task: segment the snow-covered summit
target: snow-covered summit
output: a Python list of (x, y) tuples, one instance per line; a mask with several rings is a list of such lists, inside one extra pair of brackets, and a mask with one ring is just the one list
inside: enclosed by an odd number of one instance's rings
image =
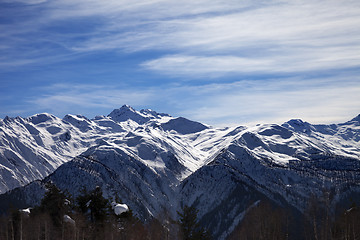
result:
[(128, 105), (123, 105), (122, 107), (118, 109), (114, 109), (108, 116), (109, 117), (113, 120), (117, 122), (121, 122), (129, 120), (129, 119), (141, 124), (145, 123), (148, 119), (134, 109)]
[(310, 124), (307, 122), (305, 122), (300, 119), (292, 119), (281, 125), (284, 127), (297, 132), (302, 132), (307, 133), (311, 132), (312, 128), (311, 124)]
[(128, 105), (123, 105), (122, 107), (118, 109), (114, 109), (108, 116), (109, 117), (113, 120), (117, 122), (123, 122), (129, 120), (131, 120), (139, 124), (143, 124), (150, 121), (150, 120), (157, 119), (167, 118), (171, 118), (171, 116), (167, 114), (160, 114), (150, 109), (142, 109), (140, 112), (135, 110), (135, 109)]
[(43, 123), (46, 122), (55, 120), (56, 118), (55, 116), (47, 113), (40, 113), (42, 114), (37, 114), (32, 116), (28, 118), (29, 121), (36, 125), (37, 124)]
[(161, 127), (165, 130), (174, 130), (179, 133), (182, 134), (187, 134), (199, 132), (204, 130), (208, 128), (207, 126), (198, 122), (192, 121), (182, 117), (177, 117), (179, 118), (172, 119), (165, 123), (161, 124)]

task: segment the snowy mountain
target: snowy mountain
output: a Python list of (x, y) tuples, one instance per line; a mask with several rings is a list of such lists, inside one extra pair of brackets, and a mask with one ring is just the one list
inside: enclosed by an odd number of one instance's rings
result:
[(21, 117), (0, 119), (0, 193), (24, 185), (37, 179), (41, 179), (47, 176), (62, 164), (70, 160), (84, 151), (100, 142), (115, 138), (120, 139), (132, 130), (140, 126), (137, 122), (144, 123), (145, 119), (148, 123), (156, 121), (159, 124), (173, 118), (164, 114), (159, 114), (150, 110), (144, 110), (141, 112), (137, 112), (125, 104), (122, 108), (114, 110), (108, 117), (99, 116), (92, 120), (80, 115), (67, 115), (62, 119), (46, 113), (36, 115), (26, 118)]
[[(67, 115), (62, 119), (48, 114), (41, 114), (26, 118), (6, 118), (0, 121), (0, 150), (1, 192), (14, 189), (0, 196), (0, 205), (5, 207), (8, 202), (16, 202), (23, 207), (38, 203), (44, 191), (44, 184), (48, 181), (53, 181), (59, 188), (68, 190), (74, 197), (84, 185), (90, 190), (100, 185), (107, 197), (119, 195), (137, 215), (144, 219), (167, 212), (175, 219), (177, 210), (184, 204), (195, 206), (199, 211), (199, 216), (203, 225), (211, 229), (216, 239), (224, 239), (238, 224), (251, 206), (263, 198), (302, 213), (310, 197), (315, 195), (321, 198), (325, 191), (332, 193), (331, 205), (335, 206), (351, 196), (360, 197), (360, 115), (346, 123), (326, 125), (315, 125), (299, 120), (291, 120), (281, 125), (271, 124), (261, 124), (251, 127), (215, 128), (180, 117), (176, 118), (150, 110), (137, 111), (125, 104), (121, 109), (116, 109), (107, 116), (99, 116), (90, 120), (83, 116)], [(24, 188), (13, 189), (27, 184)]]

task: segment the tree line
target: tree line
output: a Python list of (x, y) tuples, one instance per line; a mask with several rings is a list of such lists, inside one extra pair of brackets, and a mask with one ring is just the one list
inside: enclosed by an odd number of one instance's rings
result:
[(122, 203), (120, 198), (116, 196), (115, 199), (107, 199), (103, 197), (103, 192), (99, 186), (90, 191), (84, 188), (80, 192), (77, 198), (74, 201), (69, 194), (60, 190), (57, 186), (50, 182), (46, 184), (46, 192), (39, 206), (29, 209), (11, 209), (8, 214), (0, 217), (0, 240), (113, 240), (147, 240), (170, 239), (198, 240), (203, 239), (211, 239), (210, 235), (205, 229), (200, 227), (197, 218), (197, 210), (192, 207), (185, 206), (179, 214), (179, 220), (175, 221), (170, 219), (164, 223), (155, 218), (149, 220), (145, 223), (135, 216), (131, 209), (122, 212), (118, 215), (114, 210), (115, 203)]
[[(75, 200), (67, 193), (62, 191), (52, 183), (46, 183), (47, 190), (39, 206), (29, 209), (12, 209), (5, 215), (0, 217), (0, 240), (116, 240), (157, 240), (161, 239), (182, 240), (207, 240), (212, 239), (211, 233), (201, 226), (198, 220), (198, 210), (192, 206), (184, 206), (178, 213), (178, 219), (173, 220), (165, 213), (157, 219), (155, 218), (145, 221), (136, 217), (130, 208), (120, 212), (114, 211), (114, 203), (122, 204), (121, 199), (117, 196), (113, 199), (104, 199), (102, 189), (98, 187), (89, 191), (83, 188)], [(239, 224), (229, 236), (227, 240), (284, 240), (288, 239), (323, 240), (353, 240), (360, 239), (360, 209), (353, 200), (350, 207), (345, 208), (336, 215), (330, 205), (331, 200), (328, 193), (324, 191), (324, 196), (320, 199), (313, 197), (309, 200), (308, 206), (304, 213), (295, 214), (288, 208), (280, 207), (266, 200), (261, 201), (249, 210)]]

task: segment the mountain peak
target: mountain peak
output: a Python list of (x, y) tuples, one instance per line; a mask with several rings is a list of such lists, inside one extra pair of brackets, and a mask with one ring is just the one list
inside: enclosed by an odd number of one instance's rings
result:
[(120, 108), (120, 110), (127, 111), (131, 111), (135, 112), (136, 110), (129, 105), (125, 104)]
[(137, 111), (129, 105), (126, 104), (121, 107), (117, 109), (114, 109), (108, 116), (110, 117), (115, 114), (117, 115), (122, 114), (129, 112), (137, 113)]
[(291, 130), (293, 131), (300, 132), (308, 133), (311, 132), (312, 126), (307, 122), (302, 121), (304, 120), (298, 119), (292, 119), (281, 125), (281, 126)]
[(142, 124), (150, 120), (151, 118), (137, 111), (130, 106), (128, 105), (123, 105), (122, 107), (118, 109), (114, 109), (108, 116), (109, 117), (113, 120), (117, 122), (123, 122), (128, 120), (132, 120), (138, 123), (138, 124)]
[(143, 109), (140, 111), (136, 111), (135, 109), (128, 105), (123, 105), (122, 107), (118, 109), (114, 109), (108, 116), (109, 117), (113, 120), (117, 122), (121, 122), (126, 121), (130, 119), (138, 123), (139, 124), (143, 124), (153, 119), (160, 119), (163, 117), (171, 117), (170, 115), (163, 113), (157, 113), (156, 111), (149, 109)]
[(48, 113), (39, 113), (41, 114), (36, 114), (30, 117), (28, 117), (28, 120), (32, 122), (34, 124), (45, 123), (43, 122), (51, 121), (57, 118), (53, 115)]
[(143, 123), (143, 117), (134, 109), (131, 106), (127, 105), (123, 105), (122, 107), (118, 109), (114, 109), (108, 116), (109, 117), (115, 121), (120, 122), (126, 121), (130, 119), (136, 121), (134, 122)]
[(179, 133), (182, 134), (189, 134), (199, 132), (209, 128), (208, 127), (198, 122), (192, 121), (182, 117), (177, 117), (179, 118), (172, 119), (165, 123), (161, 124), (161, 126), (164, 130), (168, 131), (170, 130), (174, 130)]

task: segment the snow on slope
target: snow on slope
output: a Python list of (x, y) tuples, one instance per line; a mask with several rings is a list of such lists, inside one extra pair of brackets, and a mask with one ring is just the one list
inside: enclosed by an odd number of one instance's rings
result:
[(89, 146), (90, 142), (80, 138), (78, 130), (69, 124), (54, 116), (47, 114), (38, 114), (28, 118), (23, 118), (19, 117), (13, 118), (6, 117), (0, 127), (0, 193), (26, 183), (37, 179), (45, 177), (63, 163), (70, 160), (75, 156), (79, 154)]
[[(177, 172), (180, 178), (187, 176), (201, 166), (204, 160), (202, 155), (189, 144), (177, 136), (180, 127), (184, 131), (189, 128), (193, 134), (202, 130), (204, 125), (182, 118), (180, 123), (172, 124), (176, 119), (166, 114), (160, 114), (152, 110), (143, 110), (139, 112), (124, 104), (120, 109), (115, 109), (108, 117), (99, 116), (91, 120), (83, 116), (67, 114), (63, 119), (47, 114), (39, 114), (26, 118), (17, 117), (13, 118), (6, 117), (0, 124), (0, 193), (28, 183), (35, 180), (44, 178), (62, 164), (79, 155), (90, 147), (95, 146), (104, 141), (115, 146), (121, 145), (125, 147), (129, 153), (137, 155), (141, 161), (149, 167), (160, 171), (165, 168), (178, 168)], [(180, 161), (186, 171), (180, 172), (180, 167), (163, 161), (164, 156), (167, 156), (168, 152), (181, 157)], [(164, 130), (161, 124), (166, 124)]]
[(133, 121), (139, 124), (143, 124), (155, 119), (161, 122), (168, 120), (173, 118), (169, 114), (158, 113), (150, 109), (142, 110), (139, 112), (132, 108), (132, 107), (128, 105), (124, 105), (119, 109), (115, 109), (107, 116), (109, 117), (116, 122), (123, 122), (131, 119)]
[[(0, 135), (2, 192), (44, 177), (60, 167), (44, 181), (51, 181), (75, 195), (84, 184), (90, 189), (100, 185), (108, 197), (118, 193), (140, 217), (156, 216), (163, 211), (168, 211), (175, 217), (180, 204), (195, 205), (204, 224), (213, 230), (216, 236), (223, 239), (240, 220), (247, 209), (262, 196), (280, 204), (286, 204), (302, 211), (310, 194), (321, 195), (324, 188), (334, 193), (334, 204), (340, 200), (342, 194), (354, 189), (360, 192), (360, 143), (360, 116), (342, 124), (322, 125), (312, 125), (301, 120), (291, 120), (281, 125), (271, 124), (261, 124), (251, 127), (242, 126), (235, 128), (214, 128), (182, 118), (176, 118), (150, 110), (137, 111), (126, 105), (106, 116), (98, 116), (91, 120), (79, 115), (66, 115), (63, 120), (47, 114), (40, 114), (25, 119), (19, 118), (0, 120)], [(36, 183), (39, 192), (44, 192), (43, 185)]]
[(208, 127), (200, 123), (192, 121), (182, 117), (180, 117), (178, 118), (169, 120), (168, 122), (161, 124), (161, 127), (165, 130), (173, 130), (181, 134), (187, 134), (199, 132), (204, 130), (208, 128)]
[[(208, 229), (212, 229), (215, 239), (224, 239), (239, 222), (244, 211), (257, 200), (266, 198), (280, 205), (294, 208), (301, 212), (306, 208), (308, 200), (312, 195), (322, 198), (325, 191), (329, 191), (333, 198), (331, 203), (334, 210), (337, 203), (353, 192), (360, 192), (360, 167), (359, 144), (356, 134), (356, 128), (351, 139), (343, 135), (344, 129), (344, 124), (336, 126), (334, 132), (320, 133), (315, 126), (303, 124), (304, 128), (300, 128), (295, 131), (289, 129), (287, 123), (283, 126), (264, 124), (242, 130), (212, 161), (198, 170), (183, 181), (179, 187), (180, 191), (179, 195), (183, 204), (195, 206), (199, 211), (198, 215), (203, 223)], [(311, 131), (303, 131), (305, 127)]]

